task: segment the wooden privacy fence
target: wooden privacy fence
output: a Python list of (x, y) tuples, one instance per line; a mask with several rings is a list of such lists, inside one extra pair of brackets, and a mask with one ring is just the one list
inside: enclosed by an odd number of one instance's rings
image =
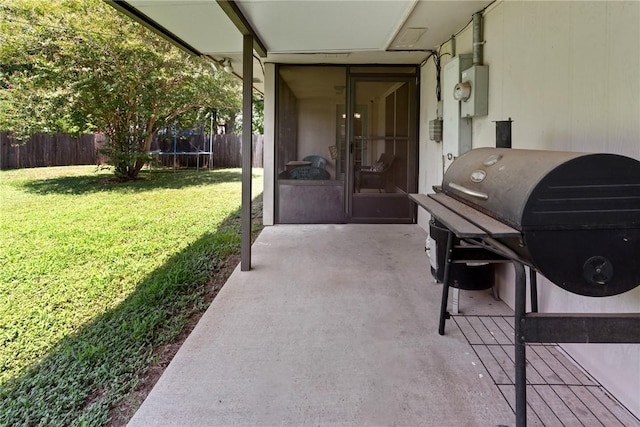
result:
[(21, 143), (5, 133), (0, 133), (0, 169), (14, 169), (53, 166), (82, 165), (103, 163), (104, 159), (97, 151), (103, 147), (105, 139), (104, 135), (94, 134), (75, 136), (64, 134), (34, 134), (26, 143)]
[[(242, 167), (242, 135), (224, 134), (226, 135), (215, 135), (213, 144), (214, 164), (217, 167)], [(252, 167), (263, 168), (263, 163), (264, 137), (261, 135), (253, 135), (252, 140)]]
[[(50, 135), (46, 134), (36, 134), (24, 143), (20, 143), (5, 133), (0, 133), (0, 169), (14, 169), (53, 166), (105, 164), (107, 158), (98, 152), (105, 145), (106, 136), (98, 134), (82, 135), (78, 137), (65, 134)], [(226, 134), (224, 135), (215, 135), (213, 141), (213, 159), (215, 167), (242, 167), (242, 135)], [(253, 151), (252, 167), (263, 167), (263, 143), (264, 139), (262, 135), (254, 135), (252, 139)], [(184, 148), (177, 151), (204, 151), (209, 152), (209, 137), (193, 136), (199, 140), (199, 144), (189, 144)], [(175, 156), (179, 166), (196, 167), (197, 156), (189, 154)], [(169, 154), (172, 149), (170, 145), (163, 150), (164, 155), (157, 157), (161, 164), (168, 166), (174, 166), (174, 156)], [(208, 167), (210, 155), (200, 154), (199, 167)]]

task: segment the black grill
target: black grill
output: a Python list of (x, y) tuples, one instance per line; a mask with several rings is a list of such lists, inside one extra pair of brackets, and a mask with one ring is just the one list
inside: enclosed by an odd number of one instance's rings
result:
[[(452, 162), (435, 194), (411, 194), (410, 198), (430, 213), (433, 221), (442, 225), (447, 237), (437, 244), (445, 244), (445, 255), (439, 333), (444, 334), (448, 294), (453, 264), (474, 262), (513, 263), (515, 270), (515, 303), (516, 423), (518, 427), (526, 426), (526, 342), (591, 343), (640, 343), (640, 313), (611, 314), (537, 313), (536, 271), (567, 291), (586, 296), (605, 297), (624, 293), (640, 285), (640, 161), (619, 155), (491, 148), (480, 148), (468, 152)], [(525, 266), (530, 266), (531, 312), (526, 311), (526, 292), (527, 286)]]
[(442, 192), (518, 230), (522, 235), (515, 239), (504, 239), (503, 243), (518, 254), (521, 259), (559, 286), (574, 293), (589, 296), (610, 296), (625, 292), (640, 285), (640, 162), (620, 155), (484, 148), (470, 151), (454, 161), (445, 174), (442, 186)]

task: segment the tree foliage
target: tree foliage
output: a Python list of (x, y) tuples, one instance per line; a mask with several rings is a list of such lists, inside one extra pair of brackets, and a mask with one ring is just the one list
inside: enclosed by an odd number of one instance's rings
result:
[(107, 153), (117, 176), (134, 179), (147, 159), (151, 143), (158, 130), (178, 122), (181, 127), (190, 127), (215, 110), (218, 117), (232, 117), (240, 110), (241, 96), (237, 81), (227, 73), (217, 72), (204, 60), (189, 55), (99, 0), (64, 0), (53, 2), (33, 0), (5, 0), (0, 7), (3, 18), (0, 24), (0, 129), (11, 131), (21, 138), (37, 132), (102, 132), (108, 137)]

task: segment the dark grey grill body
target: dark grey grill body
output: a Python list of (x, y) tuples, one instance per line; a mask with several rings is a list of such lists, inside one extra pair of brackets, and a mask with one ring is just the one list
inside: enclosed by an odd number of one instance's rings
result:
[(517, 239), (505, 239), (501, 242), (517, 253), (523, 260), (560, 287), (577, 294), (591, 296), (609, 296), (625, 292), (640, 284), (640, 161), (621, 155), (491, 148), (480, 148), (469, 151), (454, 161), (445, 174), (442, 185), (444, 193), (520, 231), (522, 236)]

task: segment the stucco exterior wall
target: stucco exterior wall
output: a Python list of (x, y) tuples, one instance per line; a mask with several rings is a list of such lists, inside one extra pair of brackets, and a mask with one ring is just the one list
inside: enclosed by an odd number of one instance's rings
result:
[[(513, 148), (519, 148), (616, 153), (640, 159), (640, 2), (533, 2), (510, 1), (493, 4), (484, 14), (484, 64), (489, 66), (489, 116), (473, 118), (473, 147), (495, 146), (495, 121), (512, 119)], [(565, 349), (636, 415), (640, 417), (640, 345), (592, 345), (563, 345)], [(640, 288), (619, 296), (603, 298), (590, 298), (573, 295), (540, 277), (539, 282), (540, 310), (548, 312), (640, 312)], [(442, 179), (442, 146), (428, 139), (428, 121), (436, 117), (435, 86), (435, 67), (432, 59), (422, 67), (419, 192), (426, 193)], [(500, 275), (500, 293), (505, 302), (513, 304), (512, 270), (505, 267)], [(468, 28), (456, 37), (456, 54), (470, 53), (472, 49), (472, 29)], [(418, 223), (427, 229), (427, 216), (421, 211)], [(449, 42), (442, 47), (442, 53), (450, 52), (451, 46)], [(451, 57), (445, 54), (442, 59), (443, 64)]]

